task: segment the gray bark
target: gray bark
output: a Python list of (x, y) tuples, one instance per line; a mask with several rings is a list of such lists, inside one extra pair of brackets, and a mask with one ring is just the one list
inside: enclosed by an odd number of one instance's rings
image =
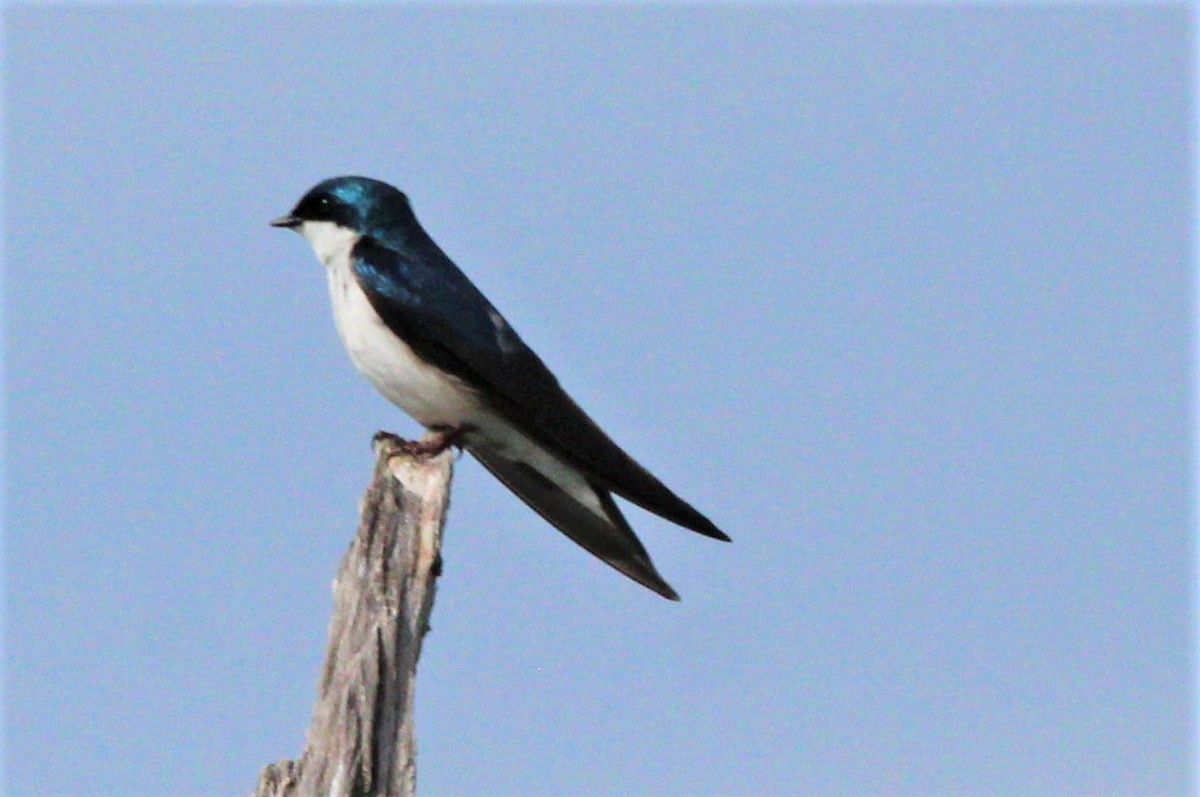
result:
[(417, 663), (432, 608), (440, 561), (442, 530), (449, 501), (453, 451), (418, 458), (401, 452), (400, 438), (381, 432), (375, 438), (376, 461), (373, 478), (362, 500), (358, 532), (343, 559), (334, 584), (335, 607), (329, 634), (329, 646), (304, 753), (298, 761), (282, 761), (264, 768), (254, 797), (411, 797), (415, 790), (414, 692)]

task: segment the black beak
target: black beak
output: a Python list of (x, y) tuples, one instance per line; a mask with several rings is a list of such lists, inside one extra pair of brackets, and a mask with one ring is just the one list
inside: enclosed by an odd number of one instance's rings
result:
[(292, 215), (286, 215), (270, 221), (270, 226), (292, 229), (296, 228), (302, 224), (302, 220)]

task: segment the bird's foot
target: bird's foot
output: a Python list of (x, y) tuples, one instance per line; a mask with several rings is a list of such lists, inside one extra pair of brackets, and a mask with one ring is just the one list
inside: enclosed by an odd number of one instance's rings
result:
[(421, 458), (432, 457), (440, 454), (452, 446), (460, 446), (465, 435), (474, 430), (472, 426), (466, 425), (456, 427), (435, 427), (420, 440), (405, 440), (389, 433), (381, 432), (374, 437), (377, 442), (386, 439), (395, 445), (397, 449), (396, 454), (403, 454), (414, 457)]

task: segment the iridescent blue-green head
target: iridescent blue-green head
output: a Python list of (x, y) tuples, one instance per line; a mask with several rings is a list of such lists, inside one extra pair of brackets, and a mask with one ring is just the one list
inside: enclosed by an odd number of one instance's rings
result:
[(329, 223), (345, 230), (387, 241), (402, 240), (419, 227), (405, 194), (391, 185), (375, 179), (359, 176), (343, 176), (325, 180), (314, 187), (303, 196), (289, 214), (272, 221), (271, 225), (295, 230), (311, 238), (308, 228), (312, 222), (326, 228)]

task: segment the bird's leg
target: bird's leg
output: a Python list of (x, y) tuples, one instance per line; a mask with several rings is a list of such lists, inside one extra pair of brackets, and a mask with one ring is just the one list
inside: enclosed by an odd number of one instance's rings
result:
[(466, 424), (456, 427), (433, 427), (427, 435), (420, 440), (415, 441), (405, 440), (397, 440), (401, 452), (416, 457), (427, 457), (436, 456), (452, 446), (460, 445), (464, 436), (473, 430), (472, 426)]

